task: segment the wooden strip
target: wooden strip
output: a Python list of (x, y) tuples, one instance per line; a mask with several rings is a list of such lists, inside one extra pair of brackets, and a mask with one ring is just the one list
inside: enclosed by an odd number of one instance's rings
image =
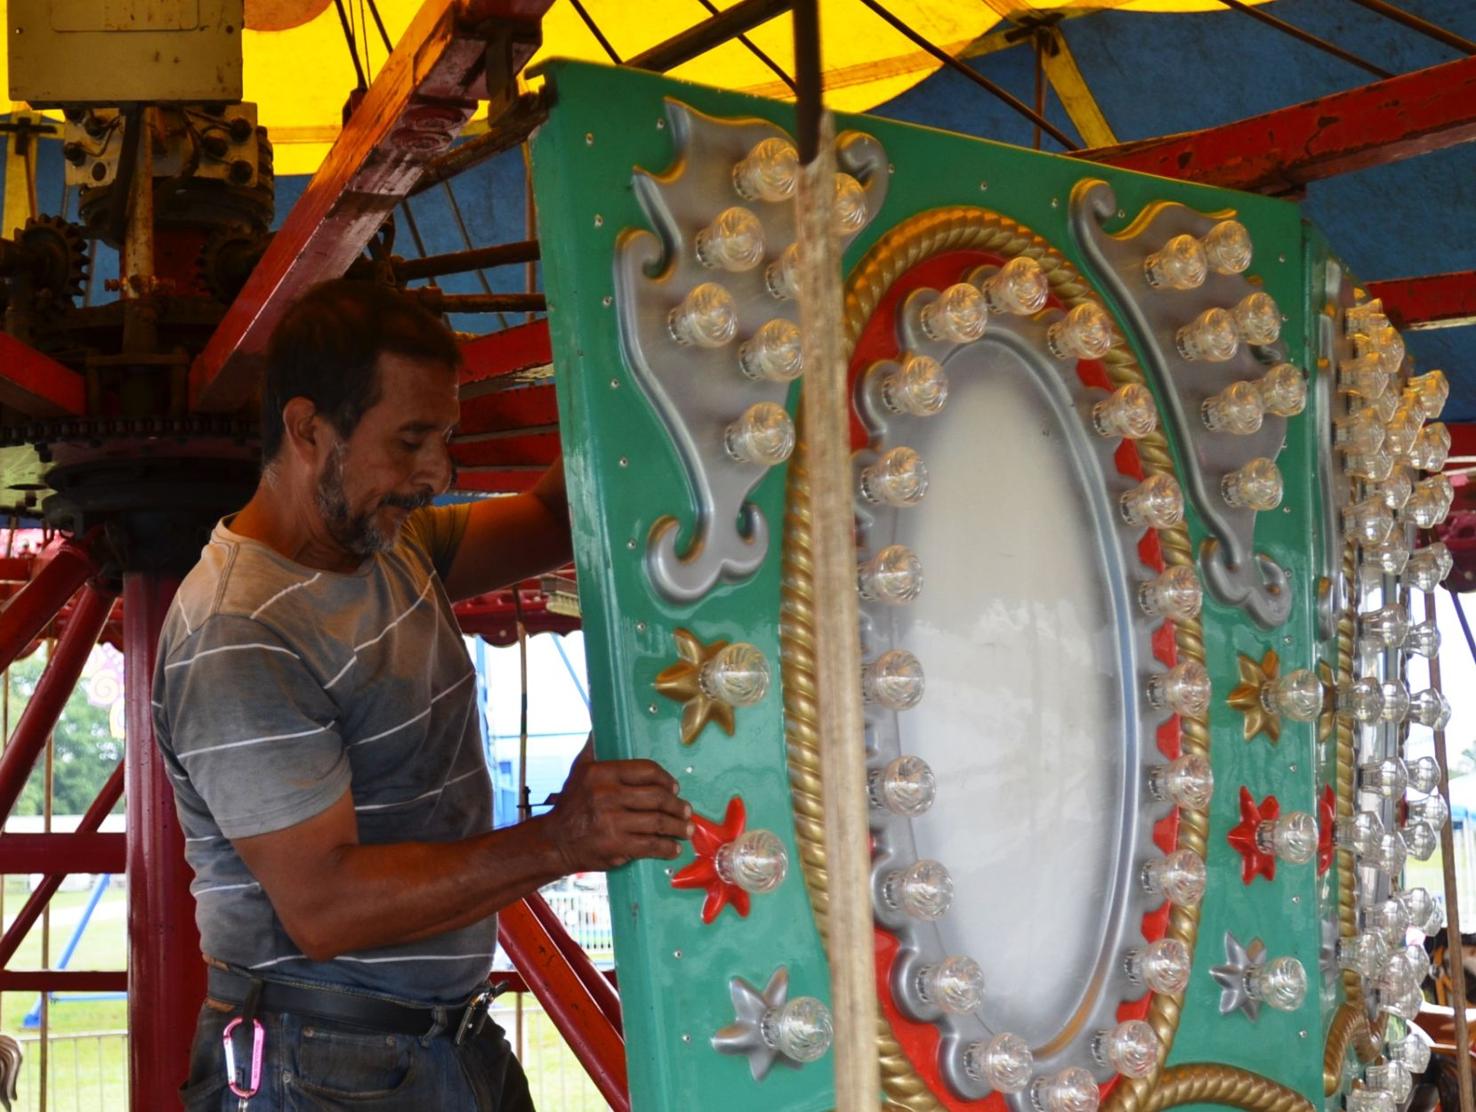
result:
[(1370, 296), (1382, 300), (1386, 314), (1397, 327), (1408, 330), (1424, 330), (1476, 324), (1476, 271), (1468, 270), (1437, 275), (1396, 279), (1369, 283)]

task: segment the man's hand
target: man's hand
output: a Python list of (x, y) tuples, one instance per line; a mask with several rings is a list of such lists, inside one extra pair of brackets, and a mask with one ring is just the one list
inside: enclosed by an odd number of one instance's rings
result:
[(546, 821), (567, 872), (600, 871), (621, 866), (637, 857), (673, 859), (681, 852), (680, 841), (691, 836), (691, 807), (677, 796), (678, 783), (656, 763), (645, 759), (600, 761), (578, 758)]

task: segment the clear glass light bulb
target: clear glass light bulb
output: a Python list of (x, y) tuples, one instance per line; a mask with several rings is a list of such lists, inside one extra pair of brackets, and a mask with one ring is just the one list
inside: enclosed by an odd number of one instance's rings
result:
[(1389, 955), (1390, 948), (1379, 933), (1366, 932), (1349, 937), (1339, 937), (1334, 946), (1334, 957), (1338, 969), (1354, 971), (1365, 977), (1374, 977)]
[(1407, 801), (1407, 823), (1423, 823), (1438, 833), (1445, 825), (1449, 817), (1449, 809), (1443, 797), (1436, 793), (1432, 793), (1417, 799)]
[(1187, 621), (1199, 614), (1202, 606), (1202, 588), (1197, 574), (1191, 565), (1175, 565), (1139, 587), (1139, 603), (1145, 613), (1153, 617), (1162, 617), (1177, 621)]
[(1126, 1077), (1139, 1078), (1148, 1076), (1156, 1067), (1160, 1046), (1159, 1041), (1151, 1026), (1142, 1020), (1129, 1020), (1117, 1024), (1111, 1028), (1099, 1030), (1094, 1034), (1091, 1045), (1092, 1054), (1100, 1066), (1110, 1068)]
[(1253, 252), (1251, 237), (1244, 225), (1235, 220), (1225, 220), (1216, 224), (1202, 240), (1209, 265), (1217, 273), (1228, 275), (1242, 273), (1249, 267)]
[(1359, 454), (1369, 454), (1377, 451), (1383, 446), (1386, 430), (1376, 410), (1369, 405), (1353, 412), (1347, 417), (1334, 421), (1333, 430), (1335, 446), (1348, 453)]
[(1445, 520), (1453, 501), (1453, 488), (1448, 478), (1443, 475), (1436, 475), (1415, 485), (1413, 490), (1403, 509), (1402, 519), (1420, 528), (1429, 529)]
[(1227, 433), (1233, 435), (1249, 435), (1259, 430), (1263, 422), (1264, 406), (1262, 395), (1256, 384), (1239, 380), (1205, 401), (1201, 407), (1201, 418), (1206, 428), (1211, 431)]
[(1146, 697), (1151, 705), (1159, 709), (1167, 709), (1189, 718), (1202, 719), (1207, 712), (1211, 696), (1211, 686), (1209, 676), (1202, 664), (1192, 660), (1183, 660), (1166, 672), (1151, 674), (1145, 686)]
[(921, 859), (907, 868), (890, 872), (883, 880), (881, 892), (883, 899), (891, 909), (901, 911), (912, 918), (923, 921), (936, 920), (946, 913), (952, 902), (954, 887), (951, 877), (945, 866), (935, 860)]
[(1362, 910), (1362, 920), (1364, 929), (1378, 933), (1392, 950), (1394, 944), (1402, 945), (1403, 936), (1410, 926), (1407, 909), (1397, 899), (1389, 898)]
[(1426, 419), (1432, 420), (1439, 417), (1448, 399), (1450, 390), (1448, 379), (1442, 370), (1433, 370), (1424, 374), (1411, 377), (1405, 384), (1404, 396), (1415, 401)]
[(1383, 368), (1377, 354), (1372, 352), (1359, 356), (1343, 360), (1339, 363), (1337, 384), (1339, 388), (1371, 400), (1381, 395), (1389, 388), (1390, 376)]
[(1391, 1042), (1385, 1047), (1385, 1054), (1389, 1061), (1403, 1066), (1413, 1074), (1423, 1074), (1428, 1067), (1431, 1059), (1431, 1046), (1420, 1033), (1410, 1030), (1403, 1039)]
[(1415, 992), (1402, 997), (1378, 1000), (1381, 1010), (1401, 1018), (1409, 1022), (1413, 1022), (1420, 1012), (1423, 1005), (1423, 997), (1421, 993)]
[(1433, 591), (1449, 574), (1453, 567), (1453, 559), (1444, 543), (1436, 541), (1410, 555), (1404, 570), (1408, 581), (1417, 589), (1427, 592)]
[(1393, 514), (1378, 496), (1373, 496), (1346, 506), (1343, 511), (1343, 524), (1345, 532), (1360, 546), (1365, 547), (1382, 544), (1389, 536), (1394, 526)]
[(1094, 302), (1085, 302), (1071, 309), (1065, 316), (1048, 327), (1046, 340), (1048, 349), (1055, 358), (1094, 360), (1102, 358), (1110, 350), (1113, 340), (1113, 332), (1110, 317), (1104, 309)]
[(1293, 1011), (1300, 1007), (1305, 999), (1307, 986), (1306, 972), (1299, 960), (1285, 955), (1253, 968), (1246, 973), (1246, 991), (1249, 996), (1281, 1011)]
[(1414, 488), (1409, 468), (1402, 465), (1395, 470), (1392, 466), (1388, 479), (1378, 483), (1374, 491), (1392, 511), (1399, 511), (1408, 503)]
[(1298, 415), (1305, 409), (1307, 394), (1306, 380), (1300, 368), (1291, 363), (1282, 362), (1273, 365), (1257, 382), (1265, 412), (1278, 416), (1287, 417)]
[(878, 704), (892, 710), (905, 710), (917, 706), (924, 692), (925, 680), (921, 664), (911, 652), (893, 648), (863, 667), (862, 690), (865, 701)]
[(1384, 446), (1395, 455), (1405, 455), (1411, 451), (1424, 423), (1422, 412), (1415, 403), (1406, 403), (1398, 406), (1385, 427)]
[(1177, 481), (1167, 474), (1156, 474), (1122, 495), (1119, 503), (1124, 522), (1133, 527), (1171, 528), (1183, 519), (1183, 496)]
[(1154, 431), (1158, 426), (1157, 408), (1152, 395), (1146, 386), (1139, 384), (1127, 384), (1118, 388), (1107, 398), (1096, 403), (1091, 410), (1092, 423), (1097, 433), (1105, 437), (1115, 437), (1125, 439), (1139, 439)]
[(1382, 448), (1377, 451), (1369, 453), (1350, 453), (1343, 456), (1343, 469), (1351, 477), (1377, 482), (1388, 479), (1393, 472), (1395, 460), (1391, 453)]
[(932, 805), (936, 795), (936, 778), (929, 765), (918, 756), (904, 755), (893, 760), (883, 769), (868, 772), (868, 796), (873, 806), (900, 817), (915, 818), (927, 812)]
[(831, 1046), (833, 1039), (833, 1021), (828, 1008), (814, 997), (797, 997), (785, 1003), (782, 1007), (766, 1009), (759, 1021), (759, 1033), (766, 1045), (794, 1062), (805, 1063), (819, 1059)]
[(1262, 822), (1257, 826), (1255, 836), (1257, 847), (1262, 853), (1270, 853), (1288, 864), (1303, 864), (1311, 860), (1317, 854), (1318, 832), (1316, 820), (1306, 812), (1293, 811), (1282, 815), (1276, 819)]
[(1451, 716), (1451, 706), (1442, 694), (1432, 689), (1427, 689), (1411, 695), (1409, 707), (1409, 715), (1412, 720), (1433, 729), (1444, 729)]
[(1440, 650), (1441, 636), (1434, 619), (1411, 625), (1403, 646), (1409, 652), (1427, 658), (1433, 658)]
[(1412, 463), (1422, 470), (1429, 472), (1440, 471), (1446, 464), (1451, 446), (1450, 434), (1447, 426), (1439, 421), (1423, 427), (1410, 454)]
[(1358, 769), (1358, 787), (1362, 790), (1376, 794), (1386, 799), (1396, 799), (1404, 794), (1408, 783), (1408, 774), (1404, 761), (1397, 757), (1389, 757), (1377, 762), (1361, 765)]
[(859, 232), (868, 220), (869, 210), (865, 189), (855, 177), (843, 172), (837, 172), (834, 177), (834, 189), (831, 222), (831, 232), (835, 237), (844, 238)]
[(701, 689), (708, 697), (736, 707), (753, 705), (760, 701), (767, 692), (770, 680), (770, 668), (762, 652), (750, 643), (734, 642), (724, 647), (702, 666), (698, 680)]
[(1175, 335), (1176, 346), (1181, 356), (1190, 362), (1226, 362), (1233, 358), (1239, 349), (1240, 338), (1238, 328), (1231, 312), (1222, 308), (1211, 308), (1203, 311), (1189, 323), (1179, 328)]
[(764, 233), (762, 224), (752, 212), (740, 206), (733, 206), (723, 211), (707, 226), (698, 232), (694, 240), (695, 253), (700, 264), (711, 269), (721, 269), (733, 272), (742, 272), (752, 269), (761, 262), (764, 254)]
[(1387, 877), (1396, 877), (1403, 869), (1407, 855), (1407, 849), (1401, 835), (1396, 831), (1390, 831), (1381, 836), (1360, 859), (1360, 864), (1371, 868)]
[(784, 249), (779, 258), (767, 265), (765, 269), (765, 286), (771, 296), (778, 300), (792, 300), (798, 297), (799, 289), (799, 249), (797, 244), (791, 244)]
[(977, 962), (967, 956), (953, 955), (936, 964), (926, 964), (920, 967), (916, 976), (915, 987), (919, 996), (924, 1002), (938, 1007), (949, 1014), (962, 1015), (975, 1011), (982, 1002), (985, 987), (983, 973)]
[(889, 545), (860, 566), (858, 574), (860, 595), (863, 599), (897, 605), (912, 602), (919, 596), (923, 582), (921, 563), (913, 551), (903, 545)]
[(1440, 845), (1440, 835), (1429, 825), (1422, 822), (1408, 823), (1401, 828), (1401, 835), (1405, 841), (1408, 856), (1421, 861), (1428, 861)]
[(1232, 507), (1249, 509), (1260, 512), (1276, 508), (1281, 502), (1283, 491), (1283, 481), (1280, 471), (1272, 460), (1262, 457), (1252, 460), (1242, 467), (1224, 476), (1221, 483), (1221, 492), (1227, 504)]
[(1442, 780), (1438, 762), (1432, 756), (1423, 756), (1414, 760), (1406, 762), (1408, 784), (1409, 788), (1419, 793), (1427, 794), (1436, 790)]
[(1324, 706), (1324, 688), (1315, 673), (1308, 669), (1297, 669), (1281, 675), (1263, 684), (1260, 697), (1263, 708), (1291, 720), (1308, 722), (1316, 720)]
[(889, 372), (881, 383), (880, 394), (884, 405), (893, 412), (919, 416), (931, 416), (941, 411), (948, 396), (949, 384), (947, 375), (940, 363), (929, 355), (913, 353), (905, 356), (896, 369)]
[(1410, 707), (1410, 698), (1407, 686), (1402, 682), (1395, 679), (1381, 683), (1381, 693), (1383, 701), (1381, 719), (1387, 722), (1403, 722), (1408, 715)]
[(1035, 1112), (1096, 1112), (1100, 1101), (1100, 1092), (1090, 1072), (1079, 1067), (1069, 1067), (1049, 1076), (1038, 1077), (1031, 1082), (1029, 1088), (1030, 1102)]
[(795, 428), (785, 408), (773, 402), (761, 402), (748, 407), (738, 420), (728, 425), (724, 434), (724, 446), (730, 457), (741, 463), (770, 467), (785, 462), (792, 453), (795, 443)]
[(1387, 1093), (1380, 1088), (1351, 1088), (1343, 1099), (1343, 1109), (1347, 1112), (1395, 1112), (1392, 1093)]
[(869, 502), (901, 508), (918, 504), (924, 497), (928, 484), (928, 471), (919, 454), (909, 447), (899, 446), (888, 451), (861, 471), (859, 483), (862, 496)]
[(1402, 1106), (1410, 1097), (1412, 1089), (1412, 1080), (1407, 1070), (1401, 1065), (1392, 1062), (1369, 1066), (1365, 1072), (1365, 1082), (1371, 1090), (1388, 1092), (1397, 1107)]
[(737, 312), (734, 300), (726, 288), (716, 283), (705, 282), (695, 286), (668, 316), (668, 330), (677, 344), (715, 349), (725, 346), (734, 339), (737, 329)]
[(1192, 959), (1188, 948), (1180, 941), (1170, 938), (1163, 938), (1129, 951), (1124, 960), (1124, 967), (1130, 982), (1145, 986), (1155, 992), (1173, 995), (1183, 992), (1187, 986), (1192, 965)]
[(1192, 907), (1198, 904), (1203, 895), (1206, 877), (1205, 863), (1198, 854), (1186, 849), (1176, 851), (1166, 856), (1154, 858), (1144, 864), (1141, 876), (1144, 888), (1150, 895), (1165, 898), (1176, 906)]
[(1388, 320), (1383, 308), (1381, 299), (1371, 299), (1365, 302), (1346, 308), (1344, 320), (1344, 331), (1349, 335), (1361, 331), (1367, 332), (1370, 328), (1387, 326)]
[(1376, 397), (1367, 400), (1370, 406), (1378, 413), (1380, 421), (1386, 423), (1393, 419), (1399, 405), (1399, 398), (1397, 393), (1391, 389)]
[(1385, 831), (1384, 825), (1378, 813), (1371, 811), (1359, 811), (1350, 816), (1337, 818), (1334, 825), (1334, 844), (1340, 848), (1349, 850), (1356, 855), (1361, 855), (1369, 851)]
[(1156, 799), (1194, 810), (1206, 810), (1213, 793), (1214, 781), (1211, 765), (1206, 758), (1198, 754), (1184, 754), (1168, 763), (1152, 766), (1147, 775), (1147, 783), (1150, 794)]
[(1357, 619), (1358, 636), (1360, 640), (1378, 648), (1392, 648), (1400, 646), (1407, 636), (1409, 625), (1405, 609), (1399, 605), (1388, 605), (1359, 615)]
[(739, 368), (749, 379), (779, 382), (789, 382), (800, 376), (804, 369), (804, 348), (800, 330), (794, 322), (783, 318), (774, 318), (762, 324), (752, 337), (740, 344), (738, 354)]
[(1407, 564), (1410, 554), (1407, 544), (1401, 536), (1394, 535), (1382, 543), (1364, 548), (1363, 557), (1365, 562), (1382, 574), (1398, 576), (1403, 572)]
[(934, 341), (961, 344), (976, 341), (983, 336), (987, 328), (988, 312), (983, 294), (973, 285), (965, 282), (947, 286), (937, 297), (922, 308), (918, 319), (924, 334)]
[(1023, 1090), (1030, 1081), (1033, 1070), (1034, 1060), (1028, 1044), (1017, 1035), (1005, 1031), (986, 1041), (975, 1041), (966, 1047), (963, 1060), (964, 1071), (971, 1080), (988, 1084), (995, 1092), (1014, 1093)]
[(1207, 277), (1208, 263), (1203, 243), (1191, 235), (1181, 234), (1170, 238), (1161, 248), (1145, 257), (1143, 266), (1146, 280), (1151, 287), (1158, 289), (1188, 290), (1201, 286)]
[[(1410, 972), (1413, 984), (1416, 988), (1429, 976), (1432, 969), (1432, 962), (1422, 945), (1414, 944), (1408, 944), (1398, 953)], [(1412, 916), (1412, 928), (1418, 930), (1424, 920), (1415, 923)]]
[(1441, 907), (1427, 889), (1419, 886), (1399, 893), (1395, 897), (1403, 903), (1408, 914), (1412, 928), (1420, 931), (1428, 936), (1433, 936), (1443, 924), (1443, 913)]
[(1360, 329), (1353, 334), (1354, 348), (1358, 356), (1371, 354), (1379, 357), (1381, 364), (1391, 376), (1397, 373), (1404, 357), (1404, 347), (1402, 338), (1396, 329), (1385, 322), (1369, 321), (1367, 327)]
[(1232, 312), (1244, 342), (1253, 345), (1268, 345), (1276, 342), (1280, 335), (1282, 324), (1282, 313), (1272, 296), (1261, 291), (1256, 291), (1245, 296), (1234, 307)]
[(751, 893), (760, 894), (772, 891), (786, 878), (788, 865), (788, 857), (782, 842), (775, 834), (766, 830), (756, 829), (747, 831), (732, 841), (720, 846), (714, 858), (714, 865), (719, 878), (725, 883), (735, 885)]
[(1338, 687), (1335, 698), (1336, 708), (1339, 713), (1362, 724), (1368, 724), (1378, 720), (1383, 712), (1383, 694), (1376, 678), (1364, 677)]
[(1022, 255), (1009, 260), (998, 271), (978, 282), (990, 312), (1025, 316), (1034, 314), (1044, 308), (1049, 294), (1048, 280), (1038, 261), (1031, 257)]
[(797, 150), (792, 142), (772, 136), (756, 144), (745, 157), (735, 164), (732, 173), (734, 187), (739, 196), (750, 201), (779, 202), (794, 196), (797, 185), (799, 166)]

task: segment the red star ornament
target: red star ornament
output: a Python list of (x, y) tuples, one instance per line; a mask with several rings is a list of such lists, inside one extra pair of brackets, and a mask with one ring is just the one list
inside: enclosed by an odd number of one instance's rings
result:
[(1260, 850), (1256, 843), (1256, 830), (1262, 822), (1274, 820), (1279, 816), (1279, 804), (1274, 796), (1268, 796), (1258, 807), (1247, 787), (1242, 786), (1240, 790), (1240, 802), (1241, 822), (1228, 832), (1227, 841), (1243, 856), (1242, 881), (1249, 886), (1258, 874), (1272, 881), (1275, 877), (1276, 857)]
[(740, 797), (736, 796), (729, 801), (723, 821), (719, 823), (695, 813), (690, 817), (695, 829), (691, 839), (696, 858), (672, 876), (670, 883), (676, 889), (706, 889), (702, 913), (703, 924), (711, 924), (724, 908), (730, 904), (740, 917), (747, 917), (750, 905), (750, 894), (739, 886), (723, 881), (716, 870), (716, 855), (721, 847), (735, 840), (744, 833), (746, 825), (746, 810)]
[(1332, 785), (1327, 785), (1318, 801), (1317, 810), (1318, 828), (1317, 875), (1321, 876), (1327, 872), (1331, 865), (1334, 854), (1334, 837), (1336, 814), (1336, 798)]

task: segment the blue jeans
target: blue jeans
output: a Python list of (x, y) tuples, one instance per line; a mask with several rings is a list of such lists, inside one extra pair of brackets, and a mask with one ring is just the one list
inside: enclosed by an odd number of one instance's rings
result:
[[(526, 1079), (500, 1028), (489, 1019), (477, 1036), (468, 1036), (459, 1047), (448, 1035), (430, 1037), (384, 1033), (282, 1013), (260, 1013), (265, 1035), (259, 1092), (245, 1104), (250, 1112), (534, 1112)], [(185, 1112), (237, 1112), (241, 1102), (227, 1087), (222, 1034), (239, 1009), (223, 1011), (208, 1001), (200, 1011), (187, 1080), (180, 1093)], [(235, 1034), (236, 1055), (248, 1054), (252, 1038), (240, 1027)]]

